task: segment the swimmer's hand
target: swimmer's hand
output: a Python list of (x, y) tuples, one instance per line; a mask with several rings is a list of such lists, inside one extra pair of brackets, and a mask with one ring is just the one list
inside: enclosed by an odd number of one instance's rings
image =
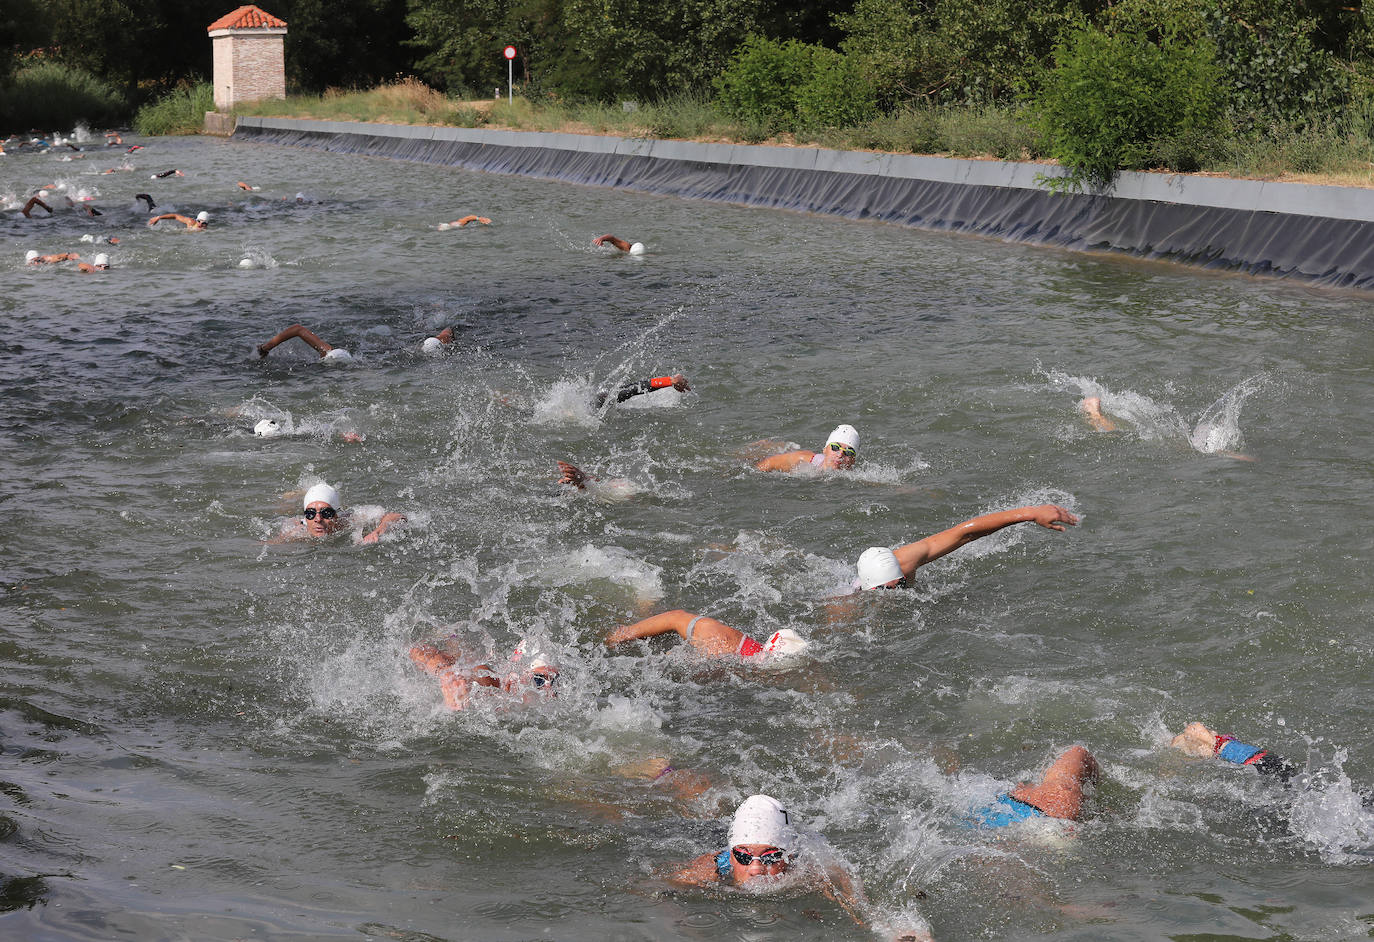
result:
[(1077, 525), (1080, 519), (1065, 508), (1051, 504), (1047, 504), (1030, 508), (1030, 520), (1040, 526), (1049, 529), (1059, 531), (1065, 531), (1065, 525)]
[(398, 512), (388, 512), (381, 517), (375, 530), (365, 536), (360, 542), (364, 544), (375, 544), (386, 531), (395, 524), (406, 522), (406, 517)]
[(1200, 722), (1194, 722), (1187, 725), (1181, 733), (1172, 739), (1170, 745), (1190, 756), (1198, 758), (1210, 758), (1215, 754), (1216, 734)]
[(586, 475), (579, 468), (559, 459), (557, 463), (561, 473), (558, 483), (572, 486), (580, 490), (586, 490)]

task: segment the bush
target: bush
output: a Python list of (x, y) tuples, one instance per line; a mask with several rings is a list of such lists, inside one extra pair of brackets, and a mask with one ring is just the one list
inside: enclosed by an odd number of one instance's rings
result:
[(135, 130), (144, 135), (180, 135), (200, 133), (204, 126), (206, 112), (214, 110), (213, 89), (210, 83), (202, 82), (195, 85), (176, 88), (138, 110), (133, 123)]
[(1214, 126), (1219, 113), (1216, 92), (1219, 76), (1210, 45), (1204, 41), (1190, 44), (1167, 32), (1154, 41), (1142, 29), (1130, 28), (1112, 34), (1085, 24), (1066, 37), (1055, 49), (1055, 63), (1036, 99), (1041, 127), (1052, 155), (1071, 171), (1061, 186), (1109, 183), (1118, 170), (1148, 167), (1153, 141), (1201, 133)]
[(120, 122), (128, 112), (127, 102), (115, 89), (83, 70), (47, 60), (19, 70), (9, 86), (0, 92), (0, 128), (13, 131), (71, 129), (80, 121), (92, 126), (109, 126)]
[(876, 91), (857, 61), (825, 48), (792, 40), (782, 43), (755, 35), (747, 38), (724, 71), (714, 82), (721, 111), (753, 130), (764, 128), (771, 132), (854, 125), (869, 119), (876, 113)]

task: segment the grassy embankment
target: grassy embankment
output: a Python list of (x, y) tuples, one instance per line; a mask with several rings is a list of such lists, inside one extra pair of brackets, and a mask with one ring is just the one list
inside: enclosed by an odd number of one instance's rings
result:
[[(1010, 108), (911, 108), (849, 128), (830, 129), (806, 135), (768, 135), (723, 116), (707, 98), (685, 95), (627, 110), (621, 105), (548, 103), (453, 100), (414, 79), (365, 91), (330, 91), (320, 96), (298, 96), (237, 106), (236, 114), (423, 125), (437, 125), (602, 134), (621, 136), (808, 146), (991, 159), (1047, 161), (1039, 135), (1026, 115)], [(1261, 137), (1233, 136), (1209, 142), (1209, 154), (1196, 155), (1202, 174), (1374, 187), (1374, 141), (1368, 136), (1336, 132), (1333, 124), (1295, 133), (1278, 128)], [(186, 133), (200, 130), (201, 116), (196, 114)]]

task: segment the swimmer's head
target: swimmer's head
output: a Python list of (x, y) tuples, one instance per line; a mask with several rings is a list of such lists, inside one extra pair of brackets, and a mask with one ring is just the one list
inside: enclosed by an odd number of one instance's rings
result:
[(243, 257), (238, 263), (238, 267), (247, 269), (248, 268), (253, 268), (255, 263), (251, 257)]
[(422, 352), (432, 355), (442, 354), (443, 350), (443, 343), (436, 337), (430, 337), (425, 339), (422, 345)]
[(437, 229), (440, 231), (446, 231), (452, 228), (451, 224), (447, 222), (437, 224)]
[(203, 224), (208, 223), (210, 216), (208, 211), (200, 211), (196, 217), (196, 221)]
[(731, 848), (743, 845), (762, 845), (779, 849), (785, 852), (796, 850), (798, 836), (787, 809), (776, 799), (766, 795), (756, 794), (745, 799), (736, 810), (729, 830), (728, 841)]
[(282, 434), (284, 430), (279, 422), (274, 419), (266, 418), (259, 421), (254, 427), (254, 432), (255, 436), (267, 438), (276, 437)]
[(93, 265), (97, 268), (108, 268), (110, 263), (109, 255), (105, 253), (98, 253), (93, 260)]
[(509, 660), (518, 672), (508, 680), (525, 688), (526, 702), (531, 702), (530, 697), (534, 695), (556, 696), (559, 676), (559, 667), (549, 657), (537, 643), (525, 638), (520, 642), (510, 655)]
[(333, 360), (339, 362), (351, 362), (353, 358), (348, 351), (341, 348), (333, 348), (323, 355), (322, 359), (327, 360)]
[(899, 587), (904, 584), (905, 578), (901, 567), (893, 551), (885, 547), (870, 547), (860, 555), (857, 566), (859, 588), (865, 590), (877, 588)]
[(772, 634), (765, 643), (764, 652), (768, 657), (779, 658), (797, 657), (804, 653), (809, 646), (808, 642), (791, 629), (780, 629)]
[(39, 252), (35, 250), (27, 250), (25, 257), (25, 264), (31, 263), (39, 257)]
[(860, 441), (858, 432), (852, 425), (842, 424), (835, 428), (827, 439), (827, 444), (836, 443), (857, 451)]
[(323, 503), (336, 510), (342, 509), (339, 492), (335, 488), (324, 482), (319, 482), (307, 490), (303, 499), (303, 509), (309, 508), (313, 504)]
[(637, 242), (631, 244), (628, 254), (631, 255), (642, 255), (646, 253), (646, 248), (643, 243)]
[(336, 489), (322, 481), (308, 489), (303, 499), (303, 516), (306, 533), (313, 537), (324, 537), (337, 531), (343, 524), (339, 494)]

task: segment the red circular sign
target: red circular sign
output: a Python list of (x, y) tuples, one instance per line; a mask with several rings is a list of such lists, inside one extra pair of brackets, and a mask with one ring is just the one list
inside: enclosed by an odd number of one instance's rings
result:
[(504, 57), (511, 61), (516, 57), (517, 53), (516, 47), (509, 45), (504, 48)]

